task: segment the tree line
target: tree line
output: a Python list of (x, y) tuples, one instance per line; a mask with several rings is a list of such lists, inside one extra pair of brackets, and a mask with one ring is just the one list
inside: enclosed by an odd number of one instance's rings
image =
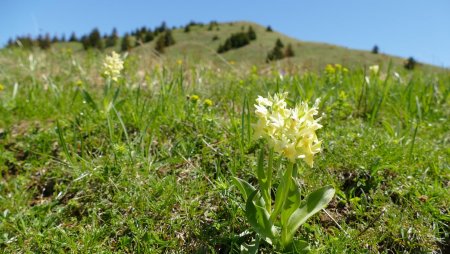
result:
[(50, 48), (52, 44), (60, 42), (80, 42), (85, 50), (92, 49), (102, 50), (106, 48), (113, 47), (120, 45), (121, 51), (127, 51), (136, 46), (152, 41), (160, 35), (162, 38), (160, 43), (158, 40), (158, 51), (163, 51), (162, 49), (175, 43), (171, 33), (171, 29), (167, 27), (166, 23), (162, 22), (160, 26), (158, 26), (153, 29), (144, 26), (133, 31), (125, 33), (120, 39), (117, 29), (114, 27), (110, 33), (102, 34), (98, 28), (94, 28), (90, 33), (79, 36), (73, 31), (68, 39), (64, 35), (60, 36), (54, 35), (52, 38), (49, 33), (42, 35), (41, 34), (36, 37), (32, 37), (31, 35), (22, 36), (18, 36), (14, 39), (10, 38), (7, 43), (6, 48), (20, 47), (25, 49), (40, 48), (45, 50)]

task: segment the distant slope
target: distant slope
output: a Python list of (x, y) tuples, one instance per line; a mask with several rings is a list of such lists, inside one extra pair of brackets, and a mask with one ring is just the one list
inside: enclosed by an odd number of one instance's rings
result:
[[(164, 54), (158, 54), (154, 49), (157, 38), (146, 44), (138, 45), (130, 51), (130, 55), (137, 55), (147, 61), (174, 61), (181, 60), (192, 63), (201, 63), (219, 65), (255, 65), (263, 67), (276, 65), (284, 69), (295, 66), (295, 70), (316, 70), (323, 69), (325, 65), (338, 63), (348, 67), (362, 67), (377, 64), (387, 68), (390, 62), (395, 67), (402, 67), (405, 59), (384, 54), (374, 54), (369, 51), (356, 50), (324, 43), (308, 42), (295, 39), (275, 31), (271, 32), (266, 31), (266, 27), (250, 22), (231, 22), (227, 23), (218, 23), (211, 31), (208, 24), (190, 26), (190, 32), (185, 32), (183, 28), (173, 29), (172, 34), (177, 44), (166, 48)], [(249, 44), (241, 48), (218, 54), (217, 49), (231, 34), (247, 30), (250, 25), (256, 31), (257, 39)], [(284, 45), (291, 44), (296, 56), (278, 61), (266, 63), (267, 54), (274, 46), (279, 37)], [(69, 46), (76, 52), (84, 52), (80, 43), (58, 43), (52, 46), (52, 50), (59, 50)], [(442, 71), (447, 69), (425, 64), (419, 64), (418, 68), (428, 71)], [(118, 45), (113, 48), (107, 48), (106, 53), (113, 50), (120, 51), (120, 46)], [(218, 39), (213, 40), (214, 36)]]
[[(293, 47), (296, 56), (290, 58), (286, 58), (274, 64), (289, 65), (294, 64), (303, 69), (312, 69), (322, 68), (327, 64), (339, 63), (343, 65), (351, 67), (356, 66), (366, 66), (377, 64), (387, 67), (391, 61), (394, 66), (402, 66), (405, 59), (384, 54), (374, 54), (369, 51), (355, 50), (324, 43), (308, 42), (298, 40), (275, 31), (271, 32), (267, 32), (265, 27), (255, 23), (245, 22), (234, 22), (230, 23), (219, 23), (216, 30), (208, 31), (208, 25), (200, 26), (192, 26), (189, 33), (184, 32), (184, 29), (177, 29), (172, 32), (177, 44), (167, 48), (163, 57), (170, 59), (185, 59), (196, 62), (209, 62), (219, 64), (224, 61), (240, 64), (253, 65), (269, 65), (274, 63), (266, 64), (266, 57), (268, 53), (274, 46), (277, 39), (280, 38), (285, 46), (290, 43)], [(232, 50), (222, 54), (217, 54), (217, 48), (233, 33), (247, 30), (250, 25), (257, 33), (257, 39), (248, 45), (238, 49)], [(155, 41), (153, 41), (133, 49), (133, 53), (140, 54), (153, 51)], [(422, 65), (418, 68), (433, 69), (439, 69), (441, 68), (429, 65)], [(214, 36), (218, 36), (219, 40), (213, 40)]]

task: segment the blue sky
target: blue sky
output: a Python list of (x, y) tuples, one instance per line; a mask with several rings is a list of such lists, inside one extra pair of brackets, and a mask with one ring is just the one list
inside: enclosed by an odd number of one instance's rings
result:
[(325, 42), (353, 48), (370, 50), (377, 43), (381, 52), (404, 57), (414, 56), (417, 60), (441, 66), (450, 67), (450, 0), (435, 0), (431, 1), (417, 0), (318, 0), (314, 1), (292, 0), (266, 1), (247, 0), (210, 1), (163, 0), (155, 1), (133, 0), (121, 1), (115, 0), (0, 0), (0, 45), (4, 45), (8, 38), (27, 34), (36, 35), (40, 33), (64, 34), (68, 37), (73, 30), (79, 35), (90, 32), (96, 26), (103, 32), (110, 32), (114, 26), (121, 33), (128, 32), (144, 25), (152, 28), (164, 21), (170, 26), (186, 25), (191, 20), (207, 23), (213, 19), (220, 22), (231, 21), (252, 21), (265, 26), (270, 25), (276, 30), (292, 37), (307, 41)]

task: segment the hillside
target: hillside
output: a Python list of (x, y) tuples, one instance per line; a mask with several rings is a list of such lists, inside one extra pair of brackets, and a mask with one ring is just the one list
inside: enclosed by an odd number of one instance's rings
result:
[[(353, 50), (328, 44), (302, 41), (292, 38), (275, 31), (271, 32), (267, 32), (265, 27), (259, 25), (254, 23), (244, 22), (237, 22), (233, 23), (222, 23), (218, 25), (218, 30), (208, 31), (208, 26), (201, 27), (197, 26), (192, 27), (190, 33), (185, 33), (182, 28), (175, 30), (173, 34), (177, 42), (174, 46), (169, 47), (165, 56), (169, 58), (184, 58), (203, 61), (210, 61), (214, 63), (219, 63), (225, 59), (226, 61), (250, 65), (266, 65), (266, 57), (268, 53), (275, 45), (275, 41), (279, 38), (285, 45), (292, 44), (295, 53), (294, 57), (281, 60), (283, 64), (294, 64), (309, 69), (321, 68), (330, 63), (340, 63), (347, 66), (382, 64), (386, 65), (391, 59), (395, 65), (401, 65), (405, 59), (381, 54), (375, 55), (368, 51), (363, 51)], [(231, 50), (219, 56), (216, 52), (217, 48), (233, 33), (247, 30), (249, 26), (253, 27), (257, 35), (257, 39), (248, 45), (238, 49)], [(154, 48), (154, 41), (148, 44), (136, 49), (136, 53)], [(213, 41), (213, 36), (218, 36), (219, 40)]]
[[(299, 71), (310, 70), (314, 71), (323, 69), (326, 65), (338, 63), (348, 67), (362, 67), (376, 64), (387, 67), (391, 61), (394, 66), (402, 67), (405, 59), (380, 53), (375, 55), (369, 51), (356, 50), (324, 43), (308, 42), (295, 39), (276, 31), (268, 32), (265, 27), (255, 23), (247, 22), (230, 22), (228, 23), (219, 23), (209, 30), (209, 24), (190, 26), (190, 32), (184, 32), (184, 27), (173, 29), (172, 34), (177, 44), (166, 48), (164, 54), (159, 54), (155, 51), (156, 37), (152, 42), (137, 45), (130, 51), (130, 55), (137, 55), (146, 62), (159, 62), (167, 60), (172, 63), (181, 60), (193, 63), (203, 63), (221, 66), (225, 65), (256, 66), (266, 67), (275, 65), (287, 71), (292, 70)], [(256, 31), (257, 39), (246, 46), (220, 54), (216, 53), (218, 48), (231, 34), (247, 30), (250, 26)], [(273, 62), (266, 63), (267, 54), (274, 46), (277, 39), (281, 40), (285, 46), (291, 44), (296, 56)], [(51, 50), (60, 50), (69, 47), (76, 52), (84, 52), (81, 43), (66, 43), (55, 43)], [(430, 65), (420, 64), (419, 68), (426, 70), (438, 71), (443, 69)], [(120, 45), (106, 49), (106, 53), (113, 50), (120, 51)], [(132, 37), (133, 44), (136, 38)]]
[[(268, 52), (275, 46), (275, 41), (279, 38), (286, 47), (287, 43), (292, 45), (295, 53), (294, 57), (284, 59), (275, 63), (285, 67), (289, 67), (293, 65), (304, 70), (315, 70), (322, 69), (328, 64), (340, 63), (345, 66), (353, 67), (368, 66), (376, 64), (386, 66), (392, 61), (393, 66), (402, 66), (406, 59), (384, 54), (373, 54), (369, 51), (357, 50), (347, 48), (325, 43), (312, 42), (302, 41), (280, 33), (275, 30), (271, 32), (267, 32), (265, 27), (255, 23), (249, 22), (232, 22), (228, 23), (219, 23), (215, 29), (208, 31), (208, 25), (198, 26), (192, 26), (189, 33), (184, 32), (183, 28), (173, 30), (173, 35), (177, 43), (173, 46), (169, 47), (163, 57), (171, 60), (178, 59), (186, 59), (196, 62), (210, 62), (216, 64), (221, 64), (225, 61), (238, 64), (264, 66), (274, 64), (274, 62), (267, 64), (266, 59)], [(247, 30), (250, 25), (257, 33), (257, 39), (248, 45), (238, 49), (231, 50), (222, 54), (217, 54), (217, 49), (231, 34)], [(154, 50), (155, 40), (134, 49), (133, 53), (137, 54), (148, 53)], [(429, 65), (420, 65), (424, 70), (439, 70), (440, 68)], [(214, 36), (218, 36), (218, 40), (213, 40)]]

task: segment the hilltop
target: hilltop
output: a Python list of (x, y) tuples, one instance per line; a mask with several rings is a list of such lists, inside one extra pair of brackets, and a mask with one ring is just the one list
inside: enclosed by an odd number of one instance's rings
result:
[[(151, 61), (167, 60), (172, 62), (181, 60), (193, 63), (203, 63), (217, 65), (231, 65), (235, 64), (249, 66), (271, 66), (275, 64), (284, 69), (292, 69), (294, 65), (296, 70), (321, 70), (328, 64), (338, 63), (350, 67), (361, 67), (377, 64), (386, 67), (391, 63), (395, 66), (402, 67), (406, 59), (381, 53), (375, 54), (368, 50), (356, 50), (324, 43), (302, 41), (288, 36), (276, 31), (267, 31), (266, 27), (250, 22), (238, 22), (218, 23), (214, 22), (212, 26), (208, 24), (194, 23), (189, 26), (188, 33), (185, 26), (171, 29), (175, 44), (166, 48), (163, 54), (159, 54), (155, 49), (157, 37), (148, 43), (137, 42), (135, 36), (129, 36), (134, 45), (129, 54), (147, 58)], [(247, 31), (251, 26), (256, 33), (256, 39), (249, 44), (240, 48), (231, 50), (221, 54), (217, 53), (218, 47), (223, 44), (230, 35)], [(285, 45), (291, 45), (295, 55), (278, 61), (266, 62), (267, 55), (273, 48), (278, 38)], [(51, 50), (70, 47), (76, 52), (83, 52), (83, 45), (78, 42), (60, 42), (52, 45)], [(424, 64), (419, 64), (419, 68), (432, 71), (442, 70), (441, 68)], [(123, 38), (119, 38), (116, 46), (105, 48), (106, 52), (121, 50), (120, 42)]]

